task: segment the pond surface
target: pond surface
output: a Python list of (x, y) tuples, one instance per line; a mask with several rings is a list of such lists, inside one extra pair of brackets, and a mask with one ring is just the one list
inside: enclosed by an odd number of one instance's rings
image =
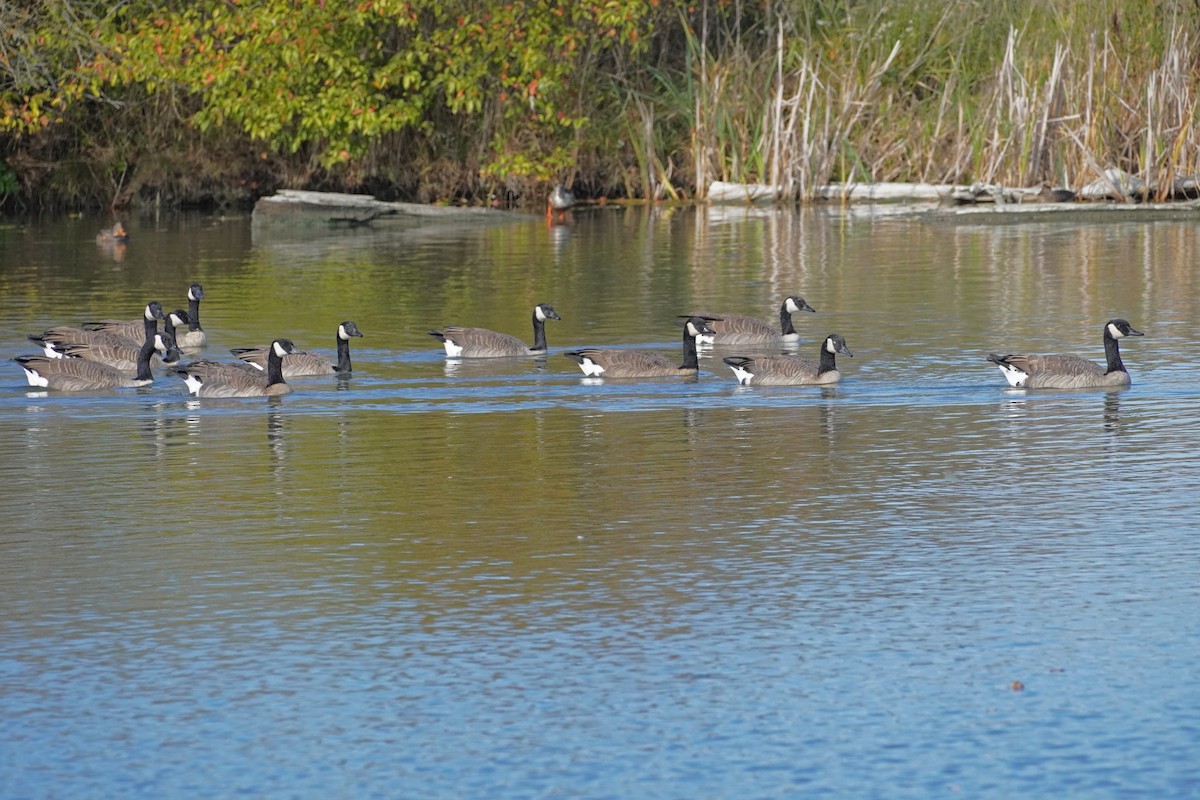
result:
[[(490, 227), (347, 231), (296, 240), (253, 232), (247, 219), (134, 217), (124, 251), (96, 246), (97, 218), (0, 227), (0, 795), (6, 798), (251, 797), (1176, 797), (1200, 793), (1200, 457), (1200, 221), (965, 223), (846, 211), (581, 209), (565, 227), (532, 221)], [(12, 356), (36, 350), (25, 334), (96, 318), (135, 318), (148, 299), (183, 308), (189, 283), (202, 282), (209, 357), (281, 336), (331, 355), (338, 322), (357, 321), (353, 378), (301, 378), (282, 400), (195, 400), (165, 372), (149, 388), (77, 395), (30, 390)], [(561, 351), (585, 345), (637, 346), (680, 355), (676, 315), (698, 307), (774, 319), (783, 296), (799, 293), (819, 311), (797, 319), (806, 353), (828, 332), (842, 333), (854, 354), (837, 389), (738, 387), (717, 352), (702, 354), (699, 380), (587, 380)], [(1123, 341), (1134, 386), (1122, 392), (1012, 391), (985, 357), (990, 352), (1069, 352), (1102, 359), (1101, 326), (1123, 316), (1147, 336)], [(549, 358), (450, 363), (427, 331), (448, 324), (482, 325), (530, 339), (534, 303), (553, 303)]]

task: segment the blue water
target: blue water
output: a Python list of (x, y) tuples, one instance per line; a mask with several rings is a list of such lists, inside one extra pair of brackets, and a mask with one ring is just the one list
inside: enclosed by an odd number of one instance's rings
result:
[[(1200, 575), (1196, 303), (1184, 289), (1198, 249), (1187, 223), (930, 229), (926, 223), (803, 217), (713, 224), (688, 215), (664, 238), (658, 219), (579, 217), (566, 237), (537, 225), (430, 240), (408, 249), (387, 235), (289, 246), (253, 240), (238, 223), (137, 223), (125, 261), (114, 263), (71, 223), (41, 223), (0, 241), (0, 337), (6, 358), (27, 350), (23, 335), (85, 313), (112, 313), (204, 280), (211, 356), (285, 332), (328, 353), (341, 318), (359, 322), (353, 379), (305, 379), (282, 401), (191, 401), (168, 375), (146, 389), (80, 397), (28, 391), (12, 363), (0, 383), (0, 798), (219, 797), (1184, 797), (1200, 795)], [(796, 286), (819, 311), (810, 326), (843, 331), (856, 358), (838, 362), (847, 380), (836, 390), (737, 387), (717, 357), (705, 356), (699, 381), (587, 381), (559, 351), (588, 343), (673, 350), (673, 311), (710, 303), (767, 317), (782, 286)], [(1123, 349), (1135, 385), (1117, 393), (1011, 391), (982, 354), (1021, 346), (1099, 356), (1099, 322), (1120, 312), (1148, 335)], [(469, 319), (525, 336), (530, 304), (545, 297), (562, 313), (548, 360), (447, 364), (426, 329)]]

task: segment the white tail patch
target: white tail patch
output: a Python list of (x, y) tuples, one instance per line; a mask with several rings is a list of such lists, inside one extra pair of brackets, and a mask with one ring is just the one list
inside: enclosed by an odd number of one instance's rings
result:
[(21, 366), (25, 373), (29, 387), (30, 386), (41, 388), (48, 388), (49, 381), (39, 373), (27, 367)]
[(1012, 387), (1019, 388), (1023, 388), (1026, 380), (1030, 377), (1027, 373), (1010, 365), (1000, 364), (998, 366), (1005, 378)]
[(197, 394), (202, 385), (202, 381), (193, 375), (189, 374), (184, 374), (184, 381), (190, 394)]
[(700, 334), (695, 337), (696, 344), (699, 346), (713, 345), (715, 341), (715, 334)]
[(62, 353), (57, 350), (49, 343), (43, 343), (43, 349), (46, 357), (59, 359), (67, 357)]
[(739, 384), (744, 385), (750, 385), (754, 376), (754, 374), (745, 368), (729, 365)]
[(449, 338), (444, 338), (443, 343), (447, 356), (452, 358), (460, 356), (463, 351), (463, 347), (455, 343)]
[(592, 377), (602, 376), (606, 369), (601, 365), (586, 357), (583, 357), (580, 366), (585, 376)]

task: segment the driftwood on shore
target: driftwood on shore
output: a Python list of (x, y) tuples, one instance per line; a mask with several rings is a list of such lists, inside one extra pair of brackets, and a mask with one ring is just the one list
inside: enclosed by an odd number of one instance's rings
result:
[(280, 190), (277, 194), (258, 199), (253, 212), (252, 223), (257, 227), (271, 226), (320, 229), (363, 226), (378, 222), (402, 226), (414, 226), (441, 223), (466, 224), (494, 224), (531, 219), (529, 215), (487, 208), (446, 206), (382, 201), (367, 195), (291, 190)]
[[(1192, 176), (1175, 178), (1161, 188), (1118, 169), (1112, 168), (1103, 171), (1100, 177), (1075, 191), (1067, 188), (1038, 187), (1014, 188), (991, 184), (962, 185), (923, 183), (837, 183), (818, 186), (812, 195), (818, 200), (847, 203), (868, 202), (929, 202), (953, 205), (974, 205), (1007, 206), (1061, 204), (1145, 204), (1157, 197), (1166, 198), (1166, 203), (1153, 204), (1160, 205), (1200, 199), (1200, 177)], [(772, 203), (795, 199), (795, 191), (779, 185), (712, 182), (706, 199), (713, 203)]]

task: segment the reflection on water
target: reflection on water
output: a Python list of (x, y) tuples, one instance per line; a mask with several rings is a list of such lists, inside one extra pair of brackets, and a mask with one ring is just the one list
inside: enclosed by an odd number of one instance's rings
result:
[[(370, 232), (256, 243), (243, 222), (143, 221), (119, 266), (92, 244), (96, 224), (63, 220), (0, 236), (0, 339), (12, 357), (23, 351), (25, 333), (95, 315), (132, 316), (149, 297), (170, 298), (202, 280), (210, 357), (284, 333), (306, 348), (346, 317), (382, 334), (355, 352), (355, 375), (297, 379), (286, 398), (212, 401), (186, 396), (178, 379), (90, 397), (27, 391), (15, 366), (0, 381), (0, 511), (0, 785), (10, 797), (192, 795), (411, 796), (1057, 796), (1133, 785), (1153, 796), (1181, 796), (1200, 781), (1188, 714), (1197, 699), (1187, 676), (1200, 656), (1194, 522), (1200, 509), (1194, 296), (1197, 226), (1187, 223), (956, 226), (895, 216), (726, 208), (694, 211), (578, 209), (568, 227), (531, 223), (468, 231)], [(663, 335), (681, 309), (715, 306), (766, 318), (792, 292), (812, 301), (799, 352), (833, 329), (855, 344), (838, 387), (739, 387), (715, 350), (702, 353), (699, 377), (642, 381), (586, 379), (561, 351), (590, 344), (679, 352)], [(984, 358), (1000, 342), (1021, 341), (1037, 352), (1090, 352), (1098, 322), (1116, 315), (1155, 333), (1125, 358), (1135, 385), (1112, 393), (1009, 390)], [(563, 315), (549, 358), (448, 360), (424, 332), (447, 318), (500, 330), (525, 330), (531, 304), (545, 298)]]

